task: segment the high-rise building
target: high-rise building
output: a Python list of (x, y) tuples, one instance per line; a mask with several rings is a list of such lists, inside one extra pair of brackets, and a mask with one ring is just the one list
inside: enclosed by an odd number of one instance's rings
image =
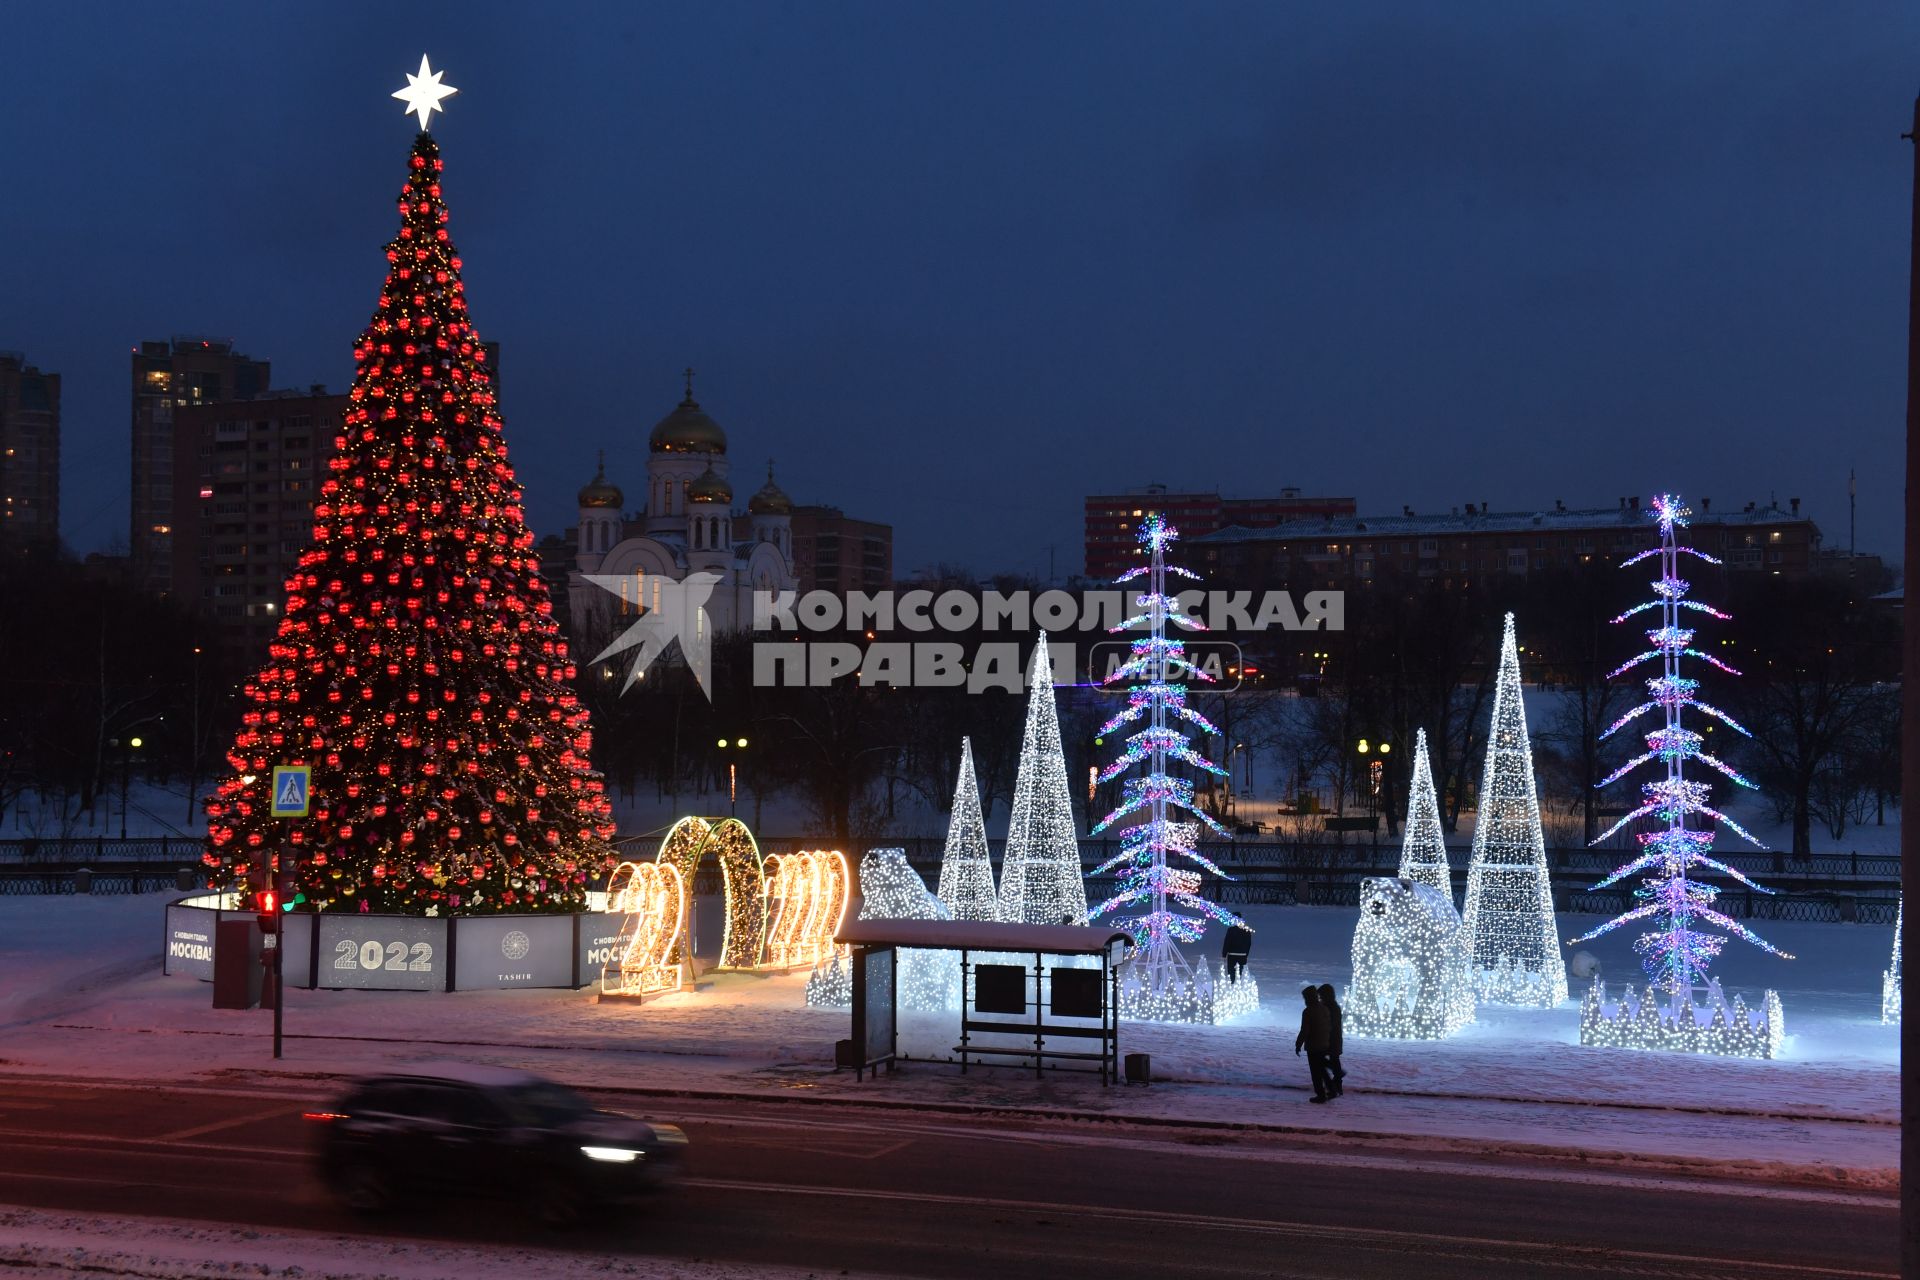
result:
[(233, 400), (248, 400), (263, 393), (269, 385), (270, 364), (237, 353), (231, 340), (176, 336), (167, 341), (141, 342), (131, 358), (131, 488), (129, 548), (136, 584), (159, 594), (172, 589), (175, 480), (174, 418), (179, 409)]
[(266, 392), (251, 399), (174, 407), (169, 581), (174, 594), (213, 623), (222, 645), (249, 662), (262, 658), (284, 611), (286, 581), (312, 537), (314, 504), (351, 399), (316, 386), (306, 390)]
[[(1188, 555), (1211, 576), (1231, 586), (1300, 589), (1366, 587), (1376, 580), (1428, 580), (1446, 589), (1616, 560), (1645, 547), (1647, 518), (1638, 497), (1622, 497), (1615, 508), (1570, 509), (1557, 500), (1552, 509), (1494, 512), (1483, 501), (1428, 516), (1403, 507), (1402, 514), (1295, 521), (1265, 529), (1232, 527), (1188, 541)], [(1693, 545), (1721, 559), (1728, 571), (1800, 579), (1820, 570), (1821, 531), (1794, 497), (1785, 509), (1773, 502), (1748, 502), (1743, 509), (1715, 508), (1711, 498), (1700, 498), (1690, 519)]]
[(893, 586), (892, 530), (890, 525), (851, 518), (834, 506), (794, 506), (791, 519), (794, 572), (801, 592), (817, 589), (834, 592), (885, 590)]
[(44, 372), (27, 363), (21, 353), (0, 352), (0, 547), (11, 553), (32, 548), (57, 548), (59, 533), (58, 516), (60, 444), (60, 374)]
[(1095, 495), (1085, 498), (1085, 570), (1090, 577), (1111, 579), (1141, 561), (1135, 533), (1147, 511), (1157, 511), (1180, 531), (1182, 538), (1189, 540), (1227, 528), (1271, 528), (1291, 521), (1353, 515), (1357, 507), (1353, 497), (1307, 497), (1297, 488), (1283, 488), (1279, 496), (1267, 498), (1224, 498), (1217, 492), (1172, 492), (1166, 485), (1154, 484), (1120, 494)]

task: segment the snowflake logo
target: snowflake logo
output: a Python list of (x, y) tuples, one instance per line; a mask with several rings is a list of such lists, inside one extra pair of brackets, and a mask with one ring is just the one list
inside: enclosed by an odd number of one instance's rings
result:
[(509, 960), (520, 960), (527, 956), (530, 950), (530, 937), (524, 932), (516, 929), (506, 934), (502, 939), (501, 948), (503, 955)]

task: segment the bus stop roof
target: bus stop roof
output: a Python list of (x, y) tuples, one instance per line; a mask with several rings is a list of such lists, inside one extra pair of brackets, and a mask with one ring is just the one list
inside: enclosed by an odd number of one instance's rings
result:
[(848, 921), (833, 940), (838, 944), (874, 947), (892, 946), (939, 950), (1035, 952), (1057, 955), (1097, 955), (1106, 953), (1115, 942), (1127, 944), (1131, 936), (1121, 930), (1083, 926), (969, 921), (884, 918)]

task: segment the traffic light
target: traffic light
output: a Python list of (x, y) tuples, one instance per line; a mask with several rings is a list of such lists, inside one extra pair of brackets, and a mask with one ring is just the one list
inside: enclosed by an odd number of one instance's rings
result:
[(270, 933), (277, 932), (279, 927), (279, 906), (277, 893), (272, 888), (254, 892), (254, 909), (262, 931)]

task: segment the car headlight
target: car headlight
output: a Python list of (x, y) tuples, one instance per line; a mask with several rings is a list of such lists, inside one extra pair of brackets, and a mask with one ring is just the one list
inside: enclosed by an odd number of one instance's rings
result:
[(642, 1157), (642, 1152), (628, 1148), (596, 1146), (583, 1146), (579, 1149), (591, 1160), (614, 1163), (630, 1163)]

